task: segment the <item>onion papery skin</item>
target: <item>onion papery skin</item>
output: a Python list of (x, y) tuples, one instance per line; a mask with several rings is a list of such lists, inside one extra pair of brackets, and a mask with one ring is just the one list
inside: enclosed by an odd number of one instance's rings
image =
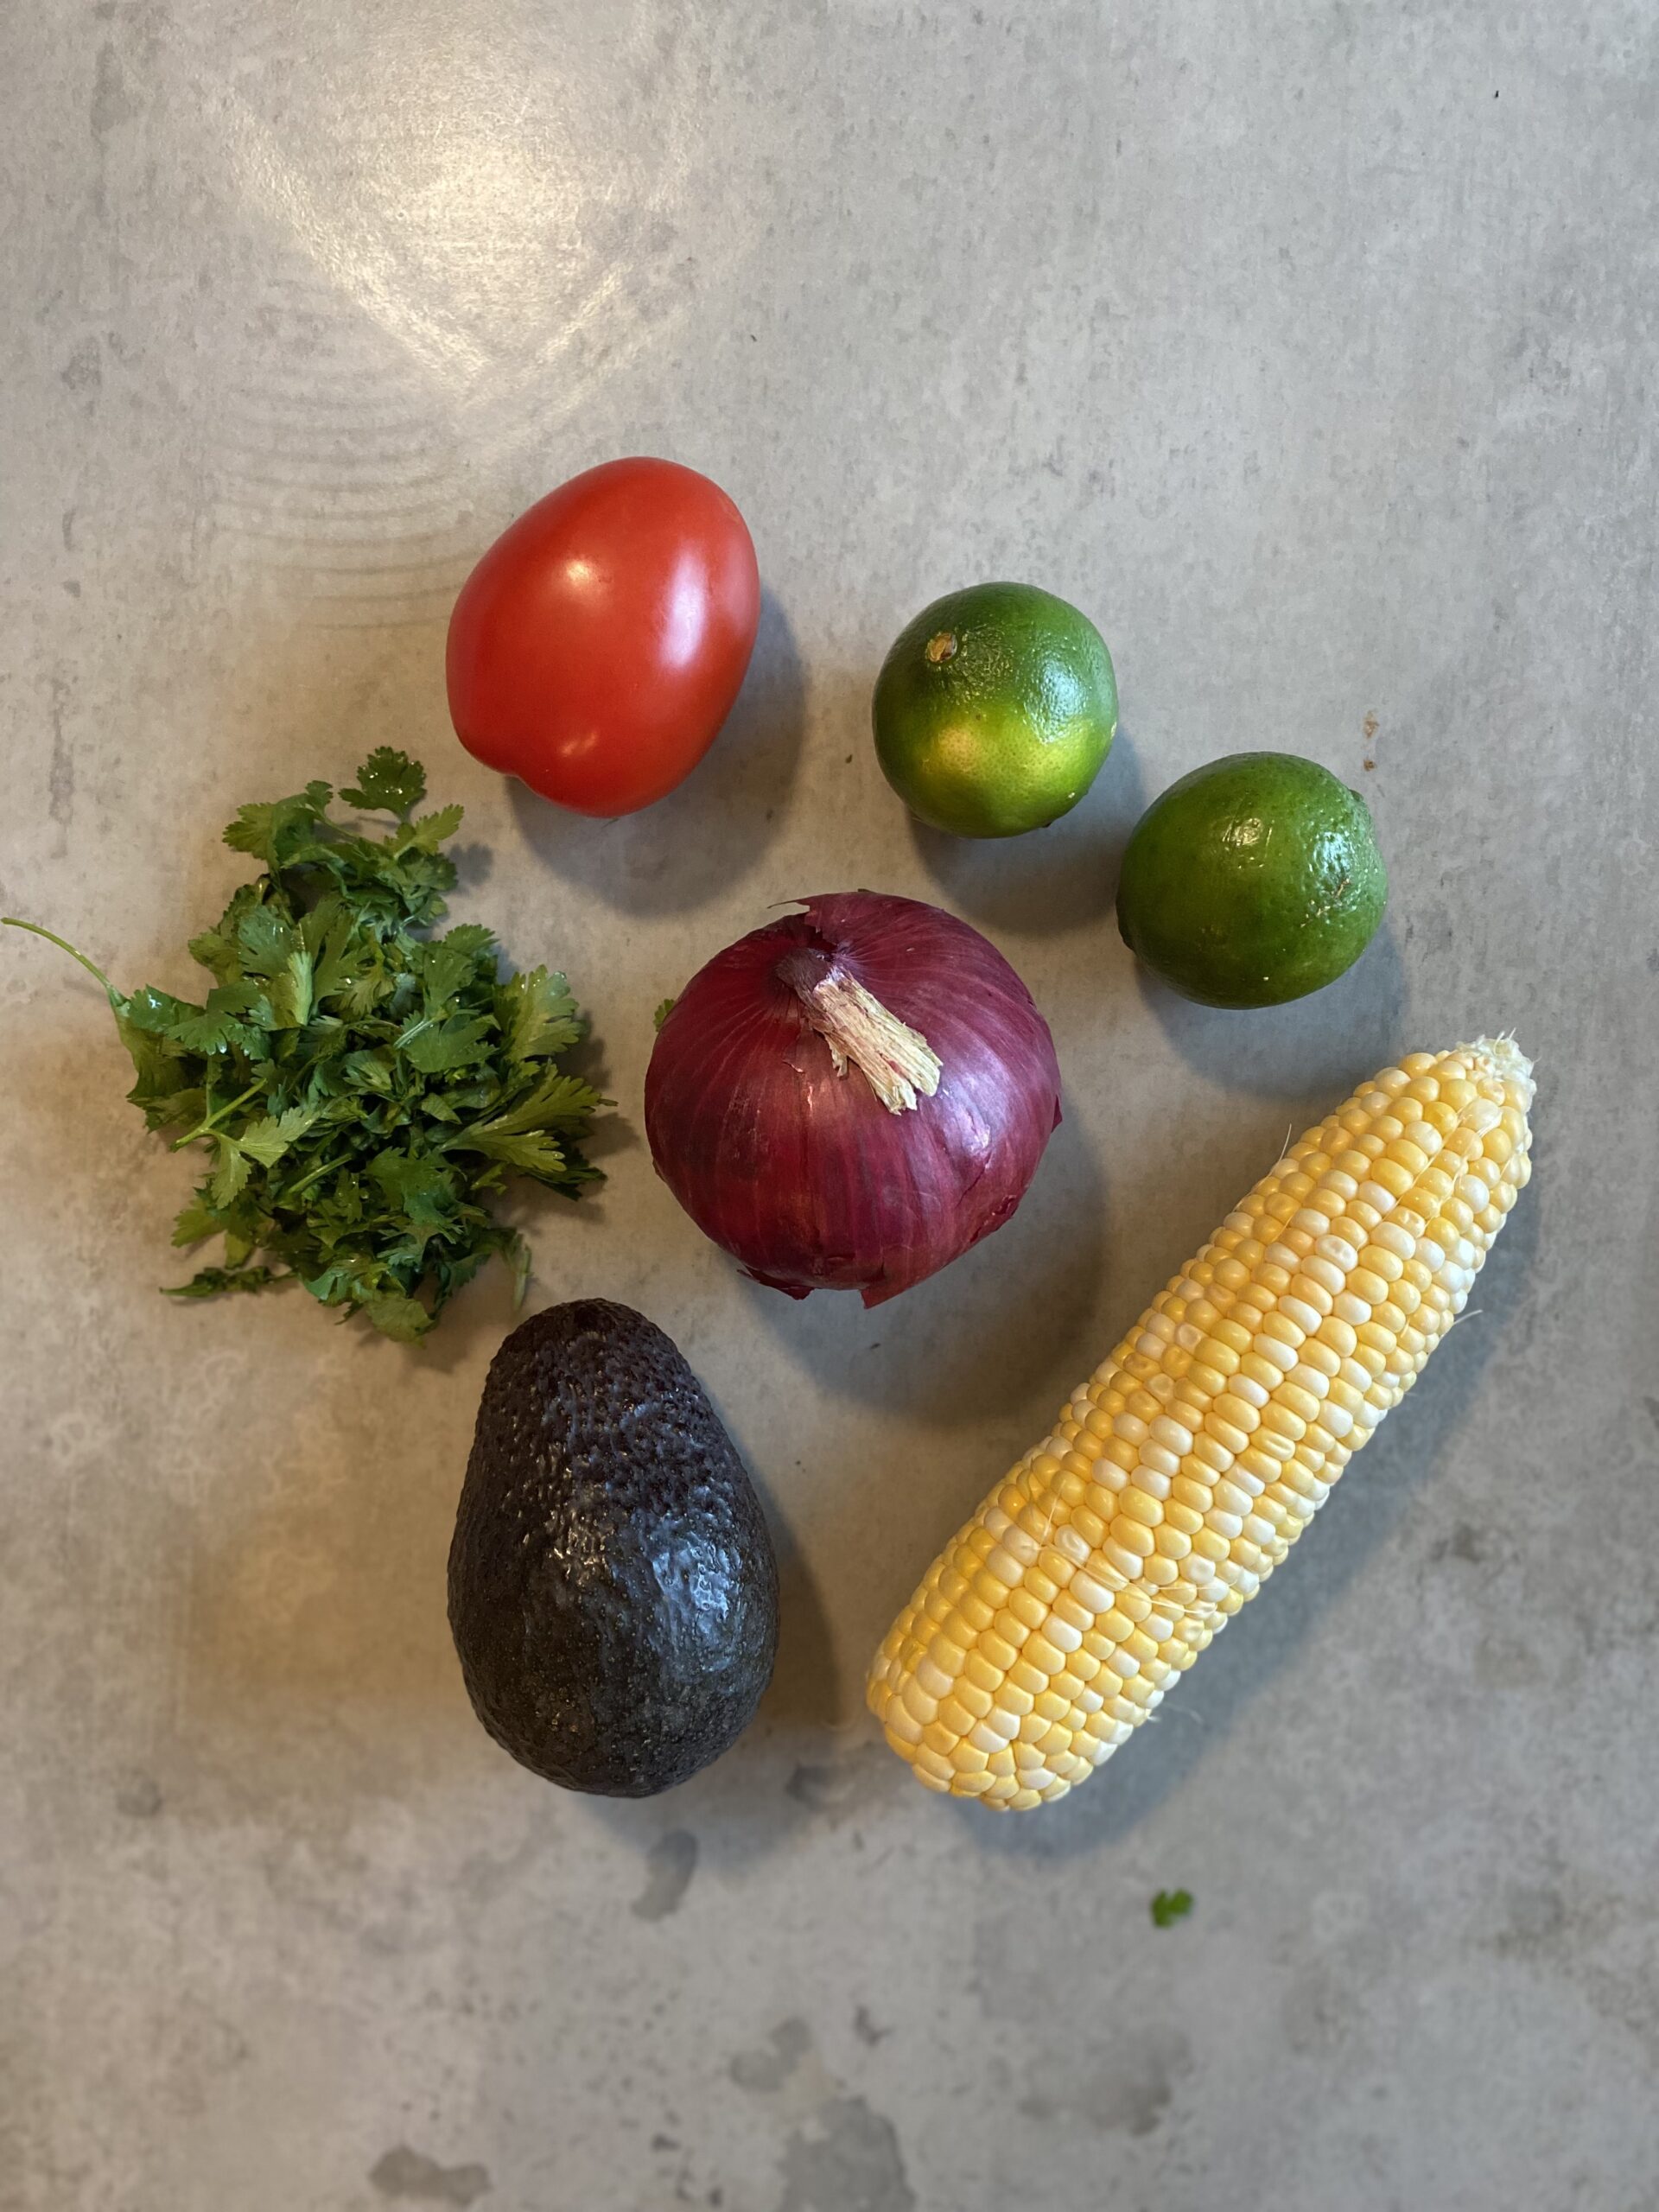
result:
[[(925, 1280), (1009, 1219), (1025, 1193), (1060, 1116), (1058, 1066), (1049, 1027), (1009, 963), (970, 925), (923, 901), (862, 891), (804, 899), (802, 911), (751, 933), (712, 958), (688, 983), (660, 1028), (645, 1080), (645, 1129), (657, 1170), (694, 1222), (757, 1281), (799, 1298), (817, 1288), (857, 1289), (872, 1306)], [(923, 1035), (942, 1064), (937, 1090), (906, 1111), (889, 1111), (856, 1066), (837, 1075), (829, 1044), (810, 1021), (799, 995), (777, 972), (779, 962), (802, 946), (828, 955), (899, 1020)]]

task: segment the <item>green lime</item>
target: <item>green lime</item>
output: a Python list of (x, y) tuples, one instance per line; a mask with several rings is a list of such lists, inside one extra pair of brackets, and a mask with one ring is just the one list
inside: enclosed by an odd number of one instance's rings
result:
[(1047, 824), (1069, 810), (1088, 791), (1116, 734), (1117, 697), (1111, 658), (1099, 632), (1076, 607), (1033, 586), (994, 582), (950, 594), (930, 605), (899, 634), (880, 669), (872, 702), (876, 753), (889, 783), (914, 814), (937, 829), (968, 837), (1006, 837)]
[(1361, 956), (1380, 923), (1387, 899), (1387, 876), (1365, 802), (1322, 766), (1295, 755), (1262, 752), (1236, 754), (1209, 763), (1171, 785), (1141, 817), (1125, 852), (1117, 897), (1119, 931), (1133, 951), (1173, 989), (1202, 1003), (1227, 1007), (1262, 1007), (1300, 998), (1335, 981)]

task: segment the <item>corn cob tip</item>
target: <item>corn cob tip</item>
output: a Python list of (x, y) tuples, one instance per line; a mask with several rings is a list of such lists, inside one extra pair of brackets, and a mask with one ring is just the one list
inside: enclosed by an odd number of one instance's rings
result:
[(1500, 1078), (1516, 1084), (1525, 1093), (1525, 1103), (1530, 1105), (1535, 1089), (1533, 1061), (1522, 1052), (1511, 1032), (1495, 1038), (1483, 1037), (1459, 1048), (1461, 1052), (1483, 1057)]

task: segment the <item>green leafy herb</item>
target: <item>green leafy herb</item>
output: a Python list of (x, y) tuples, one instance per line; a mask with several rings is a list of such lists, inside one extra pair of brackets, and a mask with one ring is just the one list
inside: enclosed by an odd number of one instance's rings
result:
[(1168, 1928), (1189, 1914), (1192, 1908), (1193, 1899), (1190, 1892), (1183, 1888), (1172, 1891), (1160, 1890), (1151, 1900), (1150, 1914), (1154, 1925), (1160, 1929)]
[(296, 1280), (323, 1304), (363, 1313), (378, 1331), (402, 1342), (423, 1336), (453, 1294), (494, 1254), (506, 1262), (521, 1297), (530, 1269), (528, 1247), (491, 1209), (491, 1198), (514, 1173), (575, 1198), (600, 1178), (579, 1147), (603, 1099), (555, 1064), (586, 1032), (563, 976), (540, 968), (500, 979), (493, 933), (472, 923), (432, 936), (456, 872), (442, 846), (461, 823), (459, 806), (414, 818), (427, 788), (422, 766), (392, 747), (378, 747), (340, 797), (354, 807), (397, 817), (389, 834), (376, 837), (333, 820), (329, 785), (241, 809), (225, 841), (262, 862), (264, 873), (238, 888), (218, 924), (192, 939), (189, 951), (213, 981), (200, 1005), (148, 987), (125, 996), (73, 945), (33, 923), (12, 921), (69, 951), (105, 988), (137, 1077), (129, 1096), (177, 1148), (204, 1147), (208, 1171), (175, 1226), (177, 1246), (222, 1236), (225, 1264), (204, 1266), (172, 1295), (199, 1299)]
[(677, 1001), (676, 998), (671, 997), (660, 1001), (653, 1013), (653, 1024), (655, 1031), (660, 1032)]

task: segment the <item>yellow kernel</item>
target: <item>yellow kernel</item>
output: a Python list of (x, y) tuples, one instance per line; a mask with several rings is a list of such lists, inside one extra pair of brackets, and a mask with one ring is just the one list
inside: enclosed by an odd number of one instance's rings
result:
[[(1109, 1534), (1101, 1549), (1101, 1556), (1103, 1561), (1117, 1569), (1124, 1577), (1127, 1583), (1132, 1582), (1141, 1573), (1141, 1554), (1119, 1541), (1115, 1534)], [(1127, 1527), (1133, 1529), (1136, 1524), (1128, 1522)], [(1148, 1534), (1147, 1540), (1149, 1549), (1151, 1539)]]
[(963, 1675), (958, 1679), (955, 1692), (956, 1700), (968, 1713), (972, 1720), (981, 1720), (992, 1708), (992, 1700), (988, 1692), (969, 1677), (965, 1669)]
[(1318, 1418), (1319, 1401), (1311, 1391), (1293, 1381), (1287, 1379), (1281, 1387), (1277, 1401), (1278, 1406), (1294, 1415), (1303, 1425)]
[(1118, 1545), (1138, 1559), (1142, 1559), (1150, 1554), (1154, 1548), (1151, 1529), (1142, 1522), (1125, 1514), (1120, 1514), (1112, 1524), (1111, 1538)]
[(1041, 1628), (1047, 1618), (1047, 1607), (1024, 1586), (1010, 1592), (1005, 1612), (998, 1617), (995, 1625), (1005, 1635), (1014, 1640), (1007, 1622), (1010, 1617), (1025, 1633)]

